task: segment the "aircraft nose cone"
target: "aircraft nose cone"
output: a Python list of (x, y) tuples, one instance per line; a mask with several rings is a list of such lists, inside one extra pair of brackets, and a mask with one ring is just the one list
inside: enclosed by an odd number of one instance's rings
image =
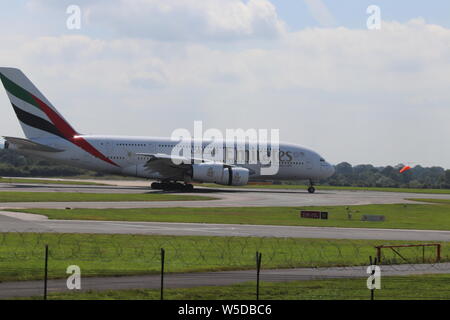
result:
[(323, 169), (325, 169), (323, 172), (324, 178), (328, 178), (332, 176), (335, 172), (335, 167), (332, 165), (328, 163), (327, 162), (327, 166)]
[(331, 177), (335, 172), (335, 167), (329, 163), (328, 162), (324, 162), (320, 169), (320, 176), (323, 180), (324, 179)]
[(330, 176), (334, 175), (335, 171), (336, 171), (334, 166), (330, 164)]

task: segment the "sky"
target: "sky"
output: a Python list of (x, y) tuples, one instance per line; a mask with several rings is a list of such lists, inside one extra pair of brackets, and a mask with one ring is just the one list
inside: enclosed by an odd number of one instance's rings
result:
[[(279, 129), (281, 140), (311, 147), (332, 163), (346, 161), (354, 164), (395, 165), (399, 163), (450, 168), (450, 97), (450, 1), (386, 0), (375, 1), (355, 0), (100, 0), (0, 0), (0, 65), (20, 68), (79, 132), (90, 134), (169, 136), (179, 127), (193, 131), (194, 121), (201, 120), (204, 128), (233, 129)], [(22, 137), (22, 132), (4, 91), (0, 89), (0, 135)], [(367, 8), (372, 5), (380, 7), (380, 29), (369, 30)], [(68, 29), (67, 24), (73, 16), (66, 11), (71, 4), (79, 7), (81, 24), (79, 29)]]

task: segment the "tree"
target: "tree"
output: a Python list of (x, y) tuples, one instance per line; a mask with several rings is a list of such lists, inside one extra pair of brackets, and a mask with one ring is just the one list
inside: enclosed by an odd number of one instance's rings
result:
[(353, 170), (352, 165), (346, 162), (342, 162), (335, 166), (336, 172), (336, 174), (348, 175), (349, 176), (353, 174)]
[(445, 188), (450, 188), (450, 170), (446, 170), (444, 176), (444, 184)]

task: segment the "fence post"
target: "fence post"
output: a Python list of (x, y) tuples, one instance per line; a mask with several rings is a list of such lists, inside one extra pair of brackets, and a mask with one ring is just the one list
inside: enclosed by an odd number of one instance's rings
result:
[(441, 258), (441, 244), (437, 244), (437, 262), (440, 262)]
[(381, 261), (381, 247), (379, 246), (376, 247), (377, 251), (377, 257), (378, 261)]
[(160, 296), (160, 300), (163, 300), (164, 282), (164, 274), (165, 256), (165, 251), (162, 247), (161, 249), (161, 281)]
[(45, 247), (45, 263), (44, 280), (44, 300), (47, 300), (47, 291), (48, 273), (48, 244), (46, 244)]
[[(372, 289), (370, 290), (371, 292), (371, 300), (374, 300), (374, 295), (375, 289), (373, 285), (375, 284), (375, 277), (373, 277), (372, 282)], [(373, 264), (372, 261), (372, 256), (369, 256), (369, 258), (370, 266), (375, 265), (376, 267), (378, 260), (377, 258), (374, 258)], [(374, 276), (375, 272), (375, 269), (372, 269), (372, 274), (370, 275)]]
[(260, 275), (261, 261), (262, 255), (261, 253), (257, 251), (256, 254), (256, 261), (257, 273), (256, 290), (256, 300), (259, 300), (259, 287)]

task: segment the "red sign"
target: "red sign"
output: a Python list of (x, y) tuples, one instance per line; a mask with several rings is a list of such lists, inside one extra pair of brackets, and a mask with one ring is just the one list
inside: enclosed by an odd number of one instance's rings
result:
[(303, 211), (302, 209), (300, 216), (301, 218), (320, 219), (328, 219), (328, 212), (314, 211)]

